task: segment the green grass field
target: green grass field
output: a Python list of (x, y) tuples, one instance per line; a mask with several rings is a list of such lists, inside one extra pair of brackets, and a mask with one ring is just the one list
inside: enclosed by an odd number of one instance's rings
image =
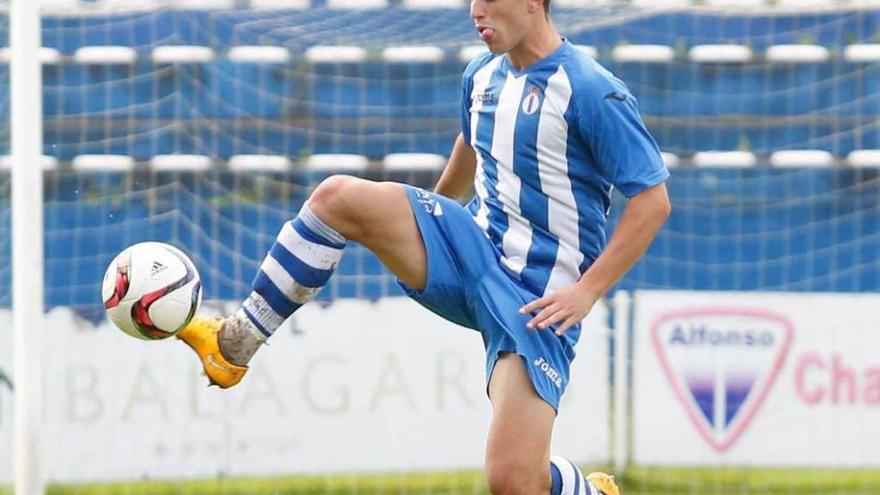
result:
[[(257, 478), (185, 481), (153, 481), (76, 485), (52, 485), (47, 492), (51, 495), (303, 495), (307, 494), (388, 495), (428, 494), (459, 495), (489, 495), (484, 488), (482, 474), (475, 472), (455, 472), (451, 473), (417, 473), (384, 475)], [(844, 470), (840, 471), (761, 469), (689, 469), (633, 468), (622, 478), (623, 495), (875, 495), (880, 494), (880, 470)], [(0, 489), (1, 495), (11, 495), (11, 490)]]

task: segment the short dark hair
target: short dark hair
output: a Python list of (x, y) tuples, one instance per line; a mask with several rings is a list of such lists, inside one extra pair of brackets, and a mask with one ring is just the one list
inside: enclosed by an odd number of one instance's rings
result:
[(550, 9), (550, 1), (552, 0), (544, 0), (543, 4), (545, 12), (548, 13), (549, 13)]

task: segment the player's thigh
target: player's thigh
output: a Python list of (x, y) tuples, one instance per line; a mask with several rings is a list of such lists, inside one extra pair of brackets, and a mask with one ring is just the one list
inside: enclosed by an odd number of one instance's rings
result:
[(533, 493), (541, 493), (545, 488), (549, 490), (549, 468), (550, 444), (555, 416), (553, 408), (537, 395), (526, 371), (521, 357), (513, 353), (505, 353), (495, 365), (489, 386), (489, 392), (493, 413), (487, 444), (486, 460), (488, 481), (493, 492), (500, 493), (516, 492), (520, 486), (527, 485), (533, 487)]
[(320, 219), (338, 231), (348, 239), (361, 243), (370, 250), (405, 284), (416, 289), (422, 289), (425, 284), (427, 268), (426, 251), (404, 186), (398, 183), (386, 182), (375, 182), (351, 176), (333, 176), (324, 180), (315, 190), (309, 200), (310, 207)]

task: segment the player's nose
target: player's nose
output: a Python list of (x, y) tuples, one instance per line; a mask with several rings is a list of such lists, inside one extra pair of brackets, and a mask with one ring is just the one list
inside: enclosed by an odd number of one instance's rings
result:
[(481, 21), (485, 16), (485, 0), (472, 0), (471, 2), (470, 11), (471, 16), (474, 20)]

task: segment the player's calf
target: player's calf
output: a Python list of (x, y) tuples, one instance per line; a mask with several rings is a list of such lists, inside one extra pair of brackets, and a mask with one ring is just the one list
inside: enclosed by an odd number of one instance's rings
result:
[(232, 318), (238, 318), (244, 325), (225, 325), (220, 334), (221, 346), (225, 355), (238, 364), (244, 364), (250, 359), (261, 343), (270, 337), (281, 324), (303, 305), (312, 300), (328, 281), (341, 258), (346, 242), (345, 237), (318, 217), (306, 202), (295, 219), (284, 224), (252, 283), (252, 291), (239, 310)]
[(487, 460), (486, 475), (489, 491), (494, 495), (545, 495), (550, 493), (551, 485), (549, 474), (545, 466), (538, 466), (516, 461), (516, 452), (508, 456), (491, 458)]

